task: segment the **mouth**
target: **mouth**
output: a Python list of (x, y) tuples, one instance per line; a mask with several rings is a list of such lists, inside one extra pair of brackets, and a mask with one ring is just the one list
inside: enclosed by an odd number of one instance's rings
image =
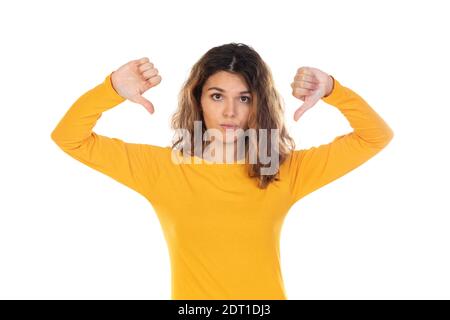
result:
[(225, 124), (221, 124), (221, 127), (225, 129), (229, 129), (234, 130), (238, 129), (239, 127), (235, 125)]

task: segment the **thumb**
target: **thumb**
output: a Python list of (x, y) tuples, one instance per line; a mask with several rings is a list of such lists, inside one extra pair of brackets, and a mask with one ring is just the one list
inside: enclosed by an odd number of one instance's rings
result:
[(134, 102), (140, 104), (152, 114), (154, 113), (154, 107), (152, 103), (151, 102), (140, 95), (139, 95), (134, 98)]
[(305, 100), (305, 102), (295, 111), (294, 116), (294, 120), (297, 121), (302, 116), (304, 112), (311, 108), (317, 101), (312, 101), (314, 100), (310, 97), (306, 97)]
[(294, 120), (297, 121), (302, 116), (304, 112), (311, 108), (320, 100), (323, 95), (323, 90), (316, 90), (313, 95), (307, 96), (305, 97), (304, 102), (295, 112), (294, 115)]

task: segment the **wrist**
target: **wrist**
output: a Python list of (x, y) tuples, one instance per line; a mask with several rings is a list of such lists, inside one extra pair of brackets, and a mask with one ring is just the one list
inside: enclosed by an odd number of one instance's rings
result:
[(329, 96), (333, 92), (334, 86), (334, 80), (333, 76), (329, 75), (329, 80), (326, 93), (323, 97), (325, 98)]

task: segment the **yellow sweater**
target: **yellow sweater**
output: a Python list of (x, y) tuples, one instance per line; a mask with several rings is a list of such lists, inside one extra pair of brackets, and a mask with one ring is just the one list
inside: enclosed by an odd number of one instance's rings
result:
[(130, 143), (97, 134), (92, 130), (102, 113), (125, 101), (113, 88), (109, 74), (103, 82), (81, 96), (70, 108), (51, 134), (53, 141), (67, 154), (88, 166), (114, 179), (144, 196), (154, 208), (160, 222), (170, 255), (172, 276), (172, 299), (287, 299), (280, 267), (279, 240), (283, 220), (291, 206), (304, 196), (346, 174), (371, 158), (386, 146), (393, 137), (393, 131), (379, 115), (357, 94), (334, 79), (334, 90), (323, 101), (338, 108), (355, 131), (337, 137), (329, 143), (307, 149), (295, 150), (280, 167), (280, 181), (271, 182), (266, 189), (258, 189), (255, 179), (247, 177), (246, 164), (174, 163), (171, 158), (172, 148), (145, 144)]

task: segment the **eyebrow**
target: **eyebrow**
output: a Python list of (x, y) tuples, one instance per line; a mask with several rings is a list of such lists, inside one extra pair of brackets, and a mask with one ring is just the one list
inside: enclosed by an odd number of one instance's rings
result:
[[(221, 92), (225, 92), (225, 90), (221, 88), (215, 87), (211, 87), (207, 90), (210, 91), (208, 90), (213, 90), (213, 89), (217, 90)], [(250, 93), (251, 95), (251, 92), (249, 91), (241, 91), (240, 94)]]

